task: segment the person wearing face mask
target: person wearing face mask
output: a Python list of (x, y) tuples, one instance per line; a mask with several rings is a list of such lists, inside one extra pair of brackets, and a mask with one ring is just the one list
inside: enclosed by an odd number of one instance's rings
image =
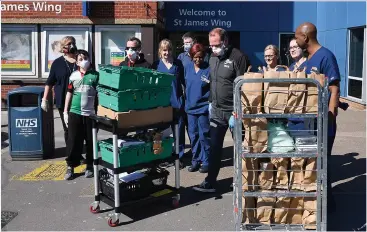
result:
[(188, 170), (190, 172), (194, 172), (198, 171), (202, 173), (208, 173), (208, 157), (210, 148), (209, 139), (209, 131), (210, 127), (209, 124), (208, 109), (209, 105), (208, 101), (210, 86), (209, 65), (204, 61), (205, 53), (204, 45), (196, 43), (191, 48), (189, 52), (193, 62), (189, 64), (185, 67), (185, 75), (186, 93), (185, 112), (187, 113), (188, 123), (188, 134), (190, 138), (192, 150), (192, 163)]
[[(44, 93), (41, 104), (41, 108), (45, 111), (52, 110), (49, 105), (47, 98), (50, 93), (52, 88), (54, 87), (55, 101), (55, 105), (59, 112), (64, 132), (64, 136), (65, 144), (67, 144), (68, 138), (68, 129), (64, 121), (63, 116), (63, 111), (65, 103), (65, 98), (70, 75), (77, 69), (75, 56), (77, 50), (75, 38), (71, 36), (67, 36), (62, 38), (60, 42), (61, 51), (63, 55), (54, 60), (51, 66), (48, 78), (45, 84), (45, 88)], [(84, 161), (84, 157), (80, 156), (79, 160), (83, 163)]]
[(119, 66), (137, 67), (150, 68), (151, 64), (144, 58), (144, 54), (141, 51), (142, 45), (141, 40), (135, 37), (131, 37), (127, 42), (125, 50), (126, 52), (126, 57), (124, 61), (119, 64)]
[(210, 151), (208, 159), (208, 174), (204, 181), (200, 185), (193, 188), (194, 190), (202, 192), (216, 192), (217, 177), (220, 170), (223, 144), (225, 135), (228, 128), (230, 119), (234, 110), (233, 107), (233, 84), (236, 77), (243, 75), (248, 68), (250, 64), (247, 56), (239, 50), (230, 46), (228, 43), (228, 34), (223, 28), (216, 28), (209, 32), (209, 43), (213, 53), (212, 54), (209, 61), (210, 71), (210, 91), (209, 102), (211, 102), (210, 131)]
[(192, 63), (192, 60), (190, 56), (189, 52), (191, 48), (196, 41), (195, 37), (194, 36), (191, 32), (187, 32), (182, 36), (184, 52), (180, 53), (177, 58), (178, 59), (182, 61), (184, 67), (188, 64)]
[[(185, 125), (184, 121), (185, 107), (185, 102), (183, 90), (184, 84), (184, 68), (182, 62), (179, 60), (174, 58), (172, 54), (172, 49), (173, 47), (171, 41), (167, 39), (163, 39), (159, 44), (159, 48), (158, 52), (160, 59), (156, 61), (152, 64), (151, 68), (160, 72), (172, 74), (176, 77), (172, 83), (172, 91), (170, 101), (172, 106), (174, 110), (174, 118), (178, 120), (179, 138), (174, 138), (179, 140), (179, 148), (180, 168), (183, 168), (184, 164), (183, 165), (182, 159), (184, 155), (185, 143)], [(175, 135), (175, 127), (176, 126), (172, 125), (173, 135)]]
[(96, 113), (96, 103), (97, 92), (96, 88), (98, 83), (99, 74), (93, 69), (90, 61), (90, 57), (87, 51), (83, 50), (78, 50), (76, 57), (78, 69), (71, 74), (66, 97), (63, 115), (64, 120), (69, 129), (69, 135), (67, 143), (67, 153), (68, 157), (66, 158), (67, 166), (67, 171), (64, 178), (66, 180), (70, 180), (74, 178), (74, 168), (79, 165), (78, 158), (82, 153), (83, 151), (84, 139), (86, 143), (86, 163), (87, 165), (84, 177), (89, 178), (93, 177), (93, 153), (92, 130), (92, 120), (88, 117)]

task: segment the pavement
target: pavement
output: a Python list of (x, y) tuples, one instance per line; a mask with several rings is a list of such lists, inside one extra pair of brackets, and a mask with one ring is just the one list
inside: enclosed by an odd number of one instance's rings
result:
[[(226, 135), (224, 144), (222, 166), (219, 176), (220, 191), (216, 194), (201, 194), (193, 191), (191, 187), (200, 183), (206, 175), (198, 173), (189, 173), (187, 169), (181, 170), (181, 199), (179, 208), (173, 208), (170, 201), (163, 201), (159, 203), (135, 205), (124, 208), (123, 214), (120, 218), (121, 227), (113, 228), (109, 227), (106, 220), (110, 207), (101, 202), (101, 207), (104, 212), (99, 214), (90, 214), (89, 207), (94, 200), (93, 179), (86, 179), (82, 176), (68, 182), (57, 178), (39, 175), (45, 168), (52, 166), (55, 170), (48, 174), (57, 176), (58, 169), (64, 165), (65, 154), (62, 128), (60, 118), (55, 110), (55, 134), (56, 152), (55, 157), (47, 160), (35, 161), (12, 161), (8, 153), (7, 112), (2, 110), (1, 115), (2, 128), (1, 137), (1, 190), (2, 230), (13, 231), (27, 230), (38, 231), (53, 231), (57, 230), (68, 231), (78, 231), (149, 230), (162, 231), (166, 230), (197, 231), (208, 230), (229, 231), (234, 229), (232, 193), (229, 187), (232, 181), (233, 171), (233, 144), (230, 132)], [(345, 231), (358, 230), (365, 230), (366, 218), (366, 112), (349, 108), (346, 112), (341, 111), (338, 120), (338, 132), (331, 161), (333, 169), (328, 171), (332, 177), (336, 211), (329, 216), (328, 221), (329, 229)], [(170, 167), (169, 185), (174, 183), (174, 170)], [(99, 138), (108, 137), (108, 133), (100, 131)]]

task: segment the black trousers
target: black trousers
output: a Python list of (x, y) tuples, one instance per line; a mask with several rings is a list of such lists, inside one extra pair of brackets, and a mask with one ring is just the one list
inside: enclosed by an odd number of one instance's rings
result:
[(84, 140), (86, 143), (86, 163), (88, 169), (92, 169), (93, 165), (93, 148), (92, 125), (92, 120), (88, 116), (84, 116), (72, 113), (69, 113), (68, 131), (67, 152), (67, 156), (66, 161), (68, 166), (75, 167), (80, 165), (80, 157), (83, 152)]
[(67, 144), (68, 138), (68, 128), (64, 120), (63, 114), (63, 110), (65, 109), (61, 108), (58, 108), (58, 110), (61, 120), (64, 132), (64, 136), (65, 144)]
[(227, 131), (229, 126), (228, 122), (232, 114), (232, 112), (223, 111), (212, 106), (210, 122), (210, 152), (208, 158), (208, 174), (206, 178), (205, 177), (205, 182), (209, 182), (212, 186), (216, 184), (217, 179), (221, 166), (222, 152), (225, 135)]

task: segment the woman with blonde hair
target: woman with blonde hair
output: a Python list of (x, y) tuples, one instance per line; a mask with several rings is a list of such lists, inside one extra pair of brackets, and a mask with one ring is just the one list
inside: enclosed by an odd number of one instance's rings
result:
[[(183, 164), (182, 159), (184, 154), (185, 144), (185, 122), (184, 124), (185, 104), (183, 91), (184, 81), (184, 69), (183, 65), (181, 61), (173, 57), (172, 50), (173, 47), (171, 41), (167, 39), (163, 39), (159, 44), (159, 48), (158, 53), (160, 59), (156, 61), (152, 64), (152, 69), (156, 70), (160, 72), (172, 74), (177, 78), (172, 82), (171, 105), (174, 109), (174, 117), (178, 119), (179, 129), (179, 138), (175, 138), (179, 140), (179, 148), (180, 168), (183, 168)], [(172, 126), (173, 133), (175, 136), (174, 126)]]
[[(52, 110), (47, 100), (52, 88), (54, 87), (55, 101), (56, 108), (58, 109), (60, 116), (64, 132), (65, 144), (68, 140), (68, 129), (66, 123), (65, 123), (63, 114), (67, 89), (69, 82), (69, 78), (72, 73), (78, 69), (76, 63), (76, 54), (77, 50), (75, 37), (71, 36), (65, 36), (60, 40), (61, 46), (61, 50), (60, 52), (64, 54), (53, 61), (50, 69), (48, 78), (46, 82), (45, 87), (44, 93), (41, 104), (41, 108), (45, 111)], [(83, 157), (79, 158), (83, 161)]]
[(285, 71), (285, 68), (277, 65), (279, 65), (278, 61), (279, 62), (280, 55), (279, 54), (279, 50), (277, 46), (271, 44), (267, 46), (266, 46), (264, 50), (264, 59), (267, 65), (266, 68), (266, 70), (280, 71)]

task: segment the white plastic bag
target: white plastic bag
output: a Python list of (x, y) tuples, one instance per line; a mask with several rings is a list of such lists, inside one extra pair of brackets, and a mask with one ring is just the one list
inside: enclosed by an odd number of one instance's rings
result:
[(281, 123), (276, 123), (268, 122), (267, 126), (268, 134), (268, 144), (267, 151), (273, 153), (286, 153), (294, 150), (294, 142), (286, 130), (284, 125)]

